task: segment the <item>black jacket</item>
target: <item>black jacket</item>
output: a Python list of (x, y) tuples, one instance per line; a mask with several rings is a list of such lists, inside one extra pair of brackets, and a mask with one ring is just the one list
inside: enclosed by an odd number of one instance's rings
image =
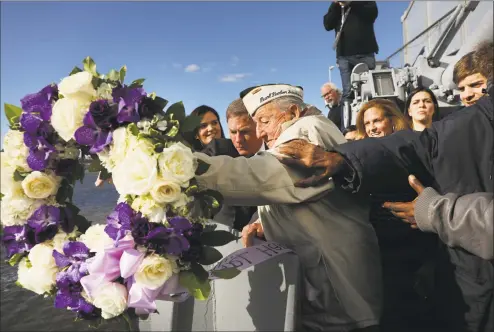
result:
[[(336, 52), (337, 56), (345, 56), (358, 55), (372, 53), (378, 53), (379, 50), (374, 31), (374, 23), (378, 15), (378, 9), (375, 1), (354, 1), (349, 4), (351, 9), (343, 28)], [(337, 3), (333, 2), (330, 6), (327, 13), (324, 17), (324, 26), (327, 31), (335, 30), (335, 34), (340, 30), (342, 13), (341, 6)]]
[[(478, 192), (493, 192), (494, 151), (493, 105), (491, 97), (485, 96), (474, 105), (454, 112), (442, 120), (433, 123), (431, 128), (419, 133), (411, 131), (400, 131), (390, 136), (363, 140), (340, 145), (335, 150), (343, 155), (353, 170), (353, 174), (345, 179), (335, 177), (335, 181), (340, 181), (343, 186), (351, 190), (369, 192), (392, 192), (400, 182), (405, 181), (408, 174), (414, 174), (427, 186), (431, 186), (441, 194), (452, 192), (462, 195)], [(439, 253), (443, 259), (438, 259), (437, 285), (438, 316), (442, 318), (448, 331), (474, 331), (478, 332), (494, 330), (494, 269), (493, 262), (484, 260), (460, 248), (447, 248), (443, 246)], [(494, 93), (491, 86), (490, 95)]]
[[(240, 156), (238, 152), (230, 139), (222, 138), (219, 139), (215, 139), (205, 146), (201, 152), (206, 154), (210, 156), (227, 155), (231, 157), (235, 158)], [(248, 224), (251, 219), (253, 215), (257, 210), (257, 207), (245, 206), (235, 206), (235, 214), (233, 226), (236, 230), (242, 231), (243, 227)]]
[(329, 111), (328, 112), (328, 119), (329, 119), (342, 131), (344, 130), (343, 123), (343, 115), (342, 117), (343, 111), (343, 104), (342, 101), (339, 105), (332, 108), (327, 107)]

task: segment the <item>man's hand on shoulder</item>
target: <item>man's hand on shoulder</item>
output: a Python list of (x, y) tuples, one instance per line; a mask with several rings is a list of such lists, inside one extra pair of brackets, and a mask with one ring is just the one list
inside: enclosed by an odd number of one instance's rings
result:
[(342, 168), (345, 162), (343, 158), (340, 154), (333, 152), (329, 152), (318, 146), (312, 144), (304, 140), (296, 139), (283, 144), (276, 148), (276, 151), (282, 155), (275, 155), (277, 159), (284, 164), (290, 166), (314, 169), (315, 170), (315, 174), (305, 179), (299, 181), (295, 183), (295, 186), (302, 187), (306, 187), (315, 186), (327, 182), (329, 178), (339, 172)]

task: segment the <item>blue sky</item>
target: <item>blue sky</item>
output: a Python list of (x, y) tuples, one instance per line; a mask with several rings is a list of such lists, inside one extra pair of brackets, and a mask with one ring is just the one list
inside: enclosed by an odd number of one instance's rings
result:
[[(124, 65), (128, 66), (127, 81), (139, 78), (147, 78), (144, 86), (147, 92), (155, 92), (172, 103), (182, 100), (188, 113), (201, 104), (211, 105), (222, 115), (241, 90), (249, 86), (265, 83), (280, 82), (304, 86), (305, 101), (323, 108), (319, 87), (328, 80), (328, 67), (335, 64), (335, 54), (331, 47), (334, 40), (334, 32), (325, 32), (322, 21), (330, 2), (233, 2), (1, 2), (1, 104), (8, 103), (20, 105), (19, 100), (26, 94), (36, 92), (50, 82), (57, 83), (88, 55), (96, 61), (99, 71), (105, 73), (113, 68), (117, 69)], [(409, 2), (382, 2), (378, 2), (379, 16), (374, 26), (380, 48), (378, 59), (384, 59), (402, 45), (402, 32), (400, 19)], [(2, 113), (1, 122), (2, 141), (7, 128), (7, 121)], [(340, 86), (339, 71), (335, 68), (332, 73), (332, 80)], [(398, 67), (401, 61), (398, 55), (391, 62)]]

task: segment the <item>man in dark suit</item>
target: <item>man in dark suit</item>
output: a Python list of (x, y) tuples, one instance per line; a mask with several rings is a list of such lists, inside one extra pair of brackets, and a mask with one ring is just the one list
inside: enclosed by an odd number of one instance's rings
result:
[[(211, 156), (226, 155), (230, 156), (234, 158), (242, 156), (247, 158), (254, 155), (260, 151), (265, 150), (265, 146), (263, 140), (256, 135), (256, 124), (250, 116), (240, 98), (232, 102), (228, 107), (226, 113), (229, 134), (231, 139), (215, 139), (208, 144), (201, 152)], [(243, 206), (235, 206), (235, 215), (233, 223), (233, 228), (240, 231), (249, 223), (252, 217), (257, 210), (257, 207)]]

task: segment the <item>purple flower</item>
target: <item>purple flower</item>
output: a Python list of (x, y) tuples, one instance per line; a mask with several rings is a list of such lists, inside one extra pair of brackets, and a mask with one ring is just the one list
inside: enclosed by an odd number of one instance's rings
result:
[(27, 162), (30, 168), (37, 171), (41, 171), (45, 169), (48, 165), (52, 155), (56, 153), (55, 147), (49, 143), (45, 137), (41, 136), (36, 136), (25, 131), (24, 136), (24, 143), (29, 149), (29, 155), (27, 159)]
[(119, 203), (111, 214), (107, 218), (107, 225), (105, 228), (105, 232), (114, 240), (118, 242), (121, 238), (125, 237), (126, 233), (131, 230), (132, 220), (141, 215), (137, 213), (126, 203)]
[(138, 114), (139, 105), (142, 100), (146, 95), (145, 91), (141, 88), (132, 88), (125, 86), (121, 87), (113, 88), (112, 95), (114, 102), (118, 104), (118, 112), (117, 119), (118, 123), (131, 122), (138, 122), (140, 119), (139, 112)]
[[(62, 287), (58, 284), (58, 279), (57, 281), (57, 288), (59, 288), (56, 294), (54, 303), (54, 307), (58, 309), (68, 309), (77, 313), (79, 317), (88, 318), (92, 318), (96, 315), (97, 309), (93, 305), (89, 303), (83, 298), (81, 294), (83, 289), (80, 283), (74, 284), (69, 284), (68, 286)], [(60, 272), (59, 275), (65, 274), (65, 272)]]
[(28, 239), (28, 232), (31, 230), (25, 226), (5, 226), (3, 232), (4, 232), (3, 236), (2, 241), (7, 250), (7, 257), (10, 258), (15, 254), (26, 252), (30, 250), (33, 246)]
[(56, 264), (59, 268), (70, 267), (65, 271), (65, 274), (60, 275), (60, 280), (56, 280), (62, 285), (65, 285), (69, 283), (78, 283), (82, 277), (88, 274), (88, 270), (86, 260), (89, 256), (89, 250), (85, 244), (81, 242), (69, 241), (64, 244), (63, 250), (64, 254), (62, 254), (55, 250), (53, 250), (53, 254)]
[(106, 100), (99, 100), (91, 103), (89, 110), (93, 118), (95, 125), (104, 130), (109, 130), (116, 129), (118, 126), (117, 118), (118, 108), (118, 104), (111, 104)]
[(58, 227), (61, 222), (61, 216), (60, 209), (54, 206), (43, 205), (36, 210), (31, 216), (28, 220), (28, 226), (34, 230), (34, 239), (36, 244), (52, 239), (58, 232)]
[(55, 85), (49, 85), (36, 93), (27, 95), (21, 100), (21, 104), (22, 108), (25, 112), (32, 113), (39, 113), (40, 117), (45, 121), (47, 121), (50, 119), (52, 112), (52, 103), (58, 96), (58, 87)]
[(136, 220), (133, 225), (132, 230), (132, 235), (136, 243), (147, 247), (156, 251), (157, 253), (162, 254), (166, 253), (174, 255), (179, 255), (190, 248), (189, 242), (184, 235), (183, 232), (191, 228), (192, 224), (187, 219), (179, 217), (169, 219), (170, 229), (161, 225), (149, 222), (145, 219)]
[(84, 126), (77, 129), (74, 135), (76, 142), (83, 145), (91, 146), (89, 151), (92, 153), (96, 153), (102, 151), (104, 147), (110, 144), (112, 140), (112, 134), (110, 130), (106, 129), (104, 130), (98, 127), (95, 123), (91, 112), (87, 112), (84, 118)]

